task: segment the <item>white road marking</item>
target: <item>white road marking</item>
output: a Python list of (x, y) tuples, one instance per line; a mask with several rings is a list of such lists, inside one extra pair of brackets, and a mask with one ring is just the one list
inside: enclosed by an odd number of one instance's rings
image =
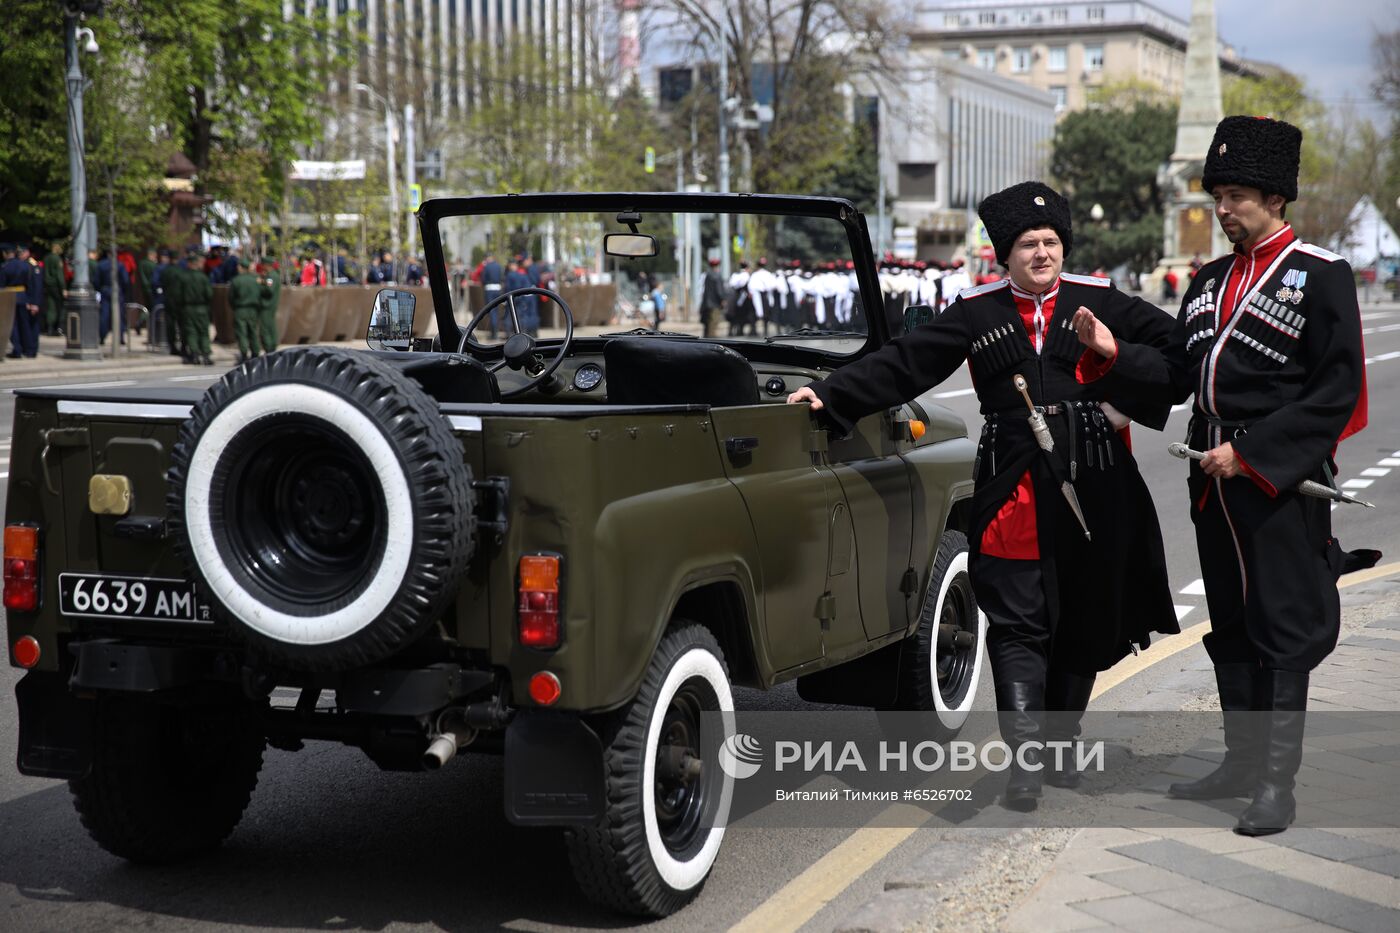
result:
[(1180, 403), (1182, 404), (1175, 405), (1171, 408), (1171, 412), (1174, 413), (1187, 410), (1191, 407), (1191, 403)]
[(1370, 335), (1375, 333), (1388, 332), (1400, 330), (1400, 324), (1392, 324), (1377, 327), (1367, 328), (1363, 328), (1363, 335)]
[(1374, 477), (1379, 478), (1387, 475), (1392, 471), (1388, 468), (1368, 468), (1361, 471), (1360, 475), (1364, 477)]
[(1185, 595), (1205, 595), (1205, 589), (1203, 579), (1196, 579), (1180, 590), (1180, 594)]
[(968, 388), (966, 389), (954, 390), (935, 394), (933, 398), (951, 398), (975, 394), (975, 388)]
[(1180, 622), (1196, 608), (1193, 606), (1181, 605), (1174, 605), (1177, 621)]
[(1341, 484), (1343, 489), (1363, 489), (1368, 487), (1374, 483), (1374, 480), (1368, 479), (1350, 479)]
[(1374, 357), (1367, 358), (1365, 362), (1368, 365), (1379, 362), (1388, 361), (1395, 359), (1400, 358), (1400, 351), (1393, 351)]
[(169, 377), (168, 381), (178, 382), (182, 382), (206, 380), (213, 380), (221, 377), (222, 373), (199, 373), (201, 374)]
[(128, 386), (136, 384), (137, 380), (123, 380), (117, 381), (68, 384), (60, 384), (20, 387), (8, 389), (12, 393), (18, 391), (30, 389), (85, 389)]
[(1400, 458), (1389, 457), (1383, 459), (1378, 462), (1378, 465), (1382, 467), (1400, 467)]

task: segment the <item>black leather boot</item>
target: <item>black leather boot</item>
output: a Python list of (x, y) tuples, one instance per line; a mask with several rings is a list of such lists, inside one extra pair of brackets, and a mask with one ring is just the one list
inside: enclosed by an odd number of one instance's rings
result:
[(1260, 836), (1283, 832), (1296, 816), (1296, 804), (1293, 792), (1296, 774), (1301, 764), (1309, 674), (1271, 669), (1263, 674), (1271, 679), (1271, 700), (1272, 712), (1267, 715), (1268, 734), (1264, 749), (1262, 771), (1251, 803), (1241, 816), (1235, 831), (1241, 835)]
[[(999, 726), (1002, 738), (1011, 749), (1013, 756), (1009, 771), (1008, 783), (1003, 798), (1003, 806), (1025, 813), (1035, 809), (1042, 794), (1043, 771), (1035, 766), (1040, 763), (1039, 749), (1028, 749), (1022, 754), (1021, 749), (1026, 742), (1043, 740), (1042, 722), (1045, 688), (1042, 682), (1007, 682), (996, 686)], [(1023, 768), (1018, 760), (1024, 758), (1031, 768)]]
[[(1046, 713), (1045, 724), (1046, 742), (1073, 742), (1080, 734), (1082, 716), (1090, 699), (1095, 681), (1095, 675), (1081, 675), (1052, 669), (1048, 674), (1045, 699)], [(1044, 783), (1061, 788), (1076, 788), (1082, 783), (1082, 773), (1076, 765), (1076, 755), (1073, 749), (1053, 749), (1048, 747), (1043, 754), (1045, 767)]]
[[(1219, 799), (1253, 794), (1259, 776), (1263, 749), (1263, 716), (1249, 713), (1255, 707), (1256, 682), (1262, 688), (1264, 673), (1256, 662), (1218, 664), (1215, 669), (1224, 722), (1225, 754), (1221, 764), (1215, 770), (1195, 781), (1172, 783), (1168, 790), (1168, 796), (1179, 799)], [(1261, 693), (1259, 698), (1261, 706), (1268, 699)]]

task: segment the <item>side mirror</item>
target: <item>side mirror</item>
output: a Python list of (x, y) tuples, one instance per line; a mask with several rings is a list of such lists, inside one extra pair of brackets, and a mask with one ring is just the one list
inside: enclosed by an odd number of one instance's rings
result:
[(919, 304), (909, 306), (905, 309), (903, 317), (903, 330), (906, 335), (911, 332), (919, 325), (930, 323), (935, 319), (936, 313), (931, 306)]
[(409, 347), (412, 337), (416, 303), (416, 296), (411, 292), (399, 289), (382, 289), (377, 294), (367, 330), (366, 341), (370, 348), (376, 350), (385, 350), (389, 341), (401, 343), (403, 348)]
[(645, 258), (657, 256), (658, 250), (657, 239), (651, 235), (627, 233), (629, 234), (607, 234), (604, 238), (604, 250), (607, 255), (628, 258)]

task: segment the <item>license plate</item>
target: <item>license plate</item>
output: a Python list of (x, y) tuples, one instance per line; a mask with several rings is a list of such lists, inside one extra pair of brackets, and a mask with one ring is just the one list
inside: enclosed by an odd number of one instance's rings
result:
[(213, 621), (208, 605), (200, 601), (192, 583), (184, 579), (62, 573), (59, 577), (60, 610), (63, 615), (82, 617), (194, 623), (209, 623)]

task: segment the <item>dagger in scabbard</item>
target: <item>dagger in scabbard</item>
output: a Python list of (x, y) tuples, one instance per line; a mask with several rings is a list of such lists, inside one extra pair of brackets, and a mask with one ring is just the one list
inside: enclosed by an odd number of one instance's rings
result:
[[(1048, 457), (1053, 453), (1054, 443), (1043, 413), (1037, 410), (1028, 393), (1028, 383), (1022, 374), (1017, 373), (1013, 379), (1013, 383), (1024, 399), (1029, 409), (1028, 421), (1038, 444)], [(1059, 486), (1063, 495), (1082, 528), (1087, 539), (1092, 540), (1077, 494), (1071, 482), (1065, 479)]]
[[(1356, 504), (1368, 508), (1375, 508), (1374, 504), (1359, 499), (1341, 490), (1310, 480), (1303, 480), (1298, 483), (1295, 489), (1298, 493), (1342, 503)], [(1175, 457), (1200, 461), (1206, 457), (1205, 453), (1193, 449), (1182, 443), (1176, 442), (1168, 445), (1168, 452)]]

